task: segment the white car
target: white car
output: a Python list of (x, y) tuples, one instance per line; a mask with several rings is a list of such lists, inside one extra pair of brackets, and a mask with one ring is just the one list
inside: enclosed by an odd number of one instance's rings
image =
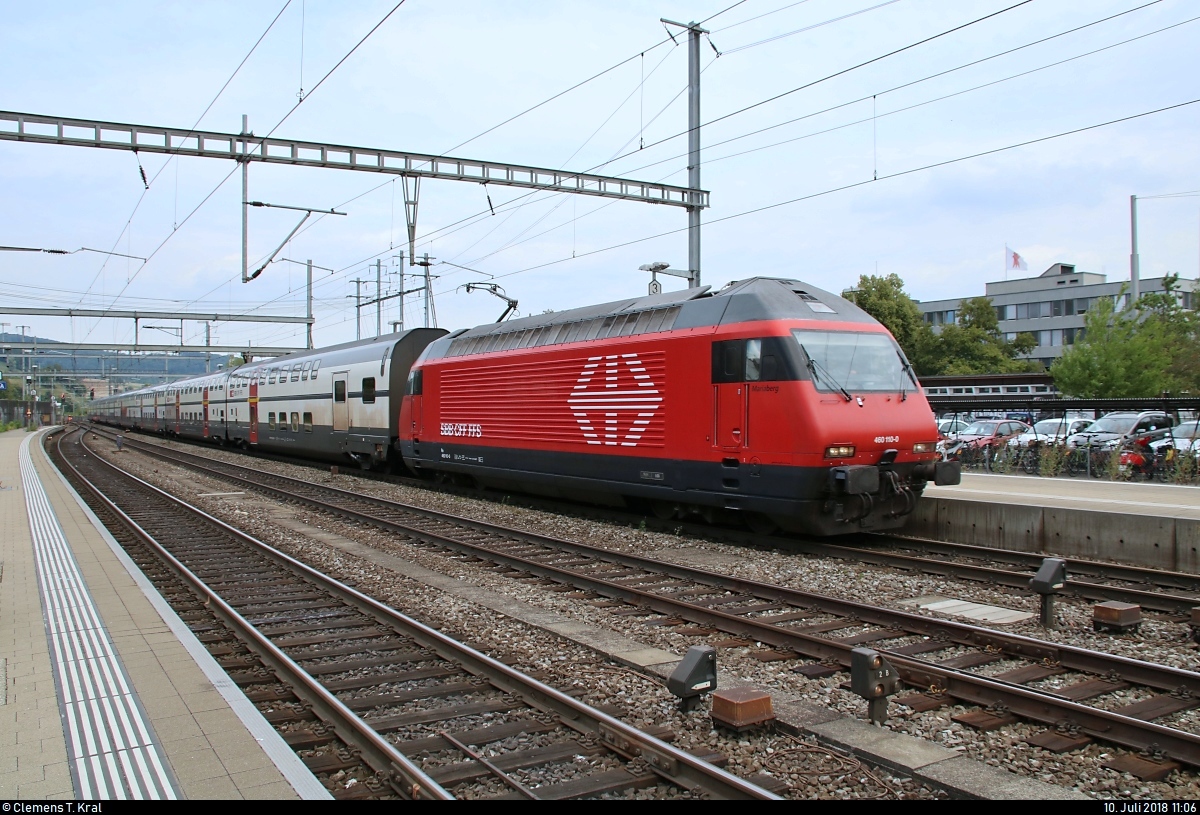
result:
[(1169, 445), (1174, 447), (1180, 453), (1185, 452), (1200, 453), (1200, 421), (1194, 421), (1185, 422), (1173, 428), (1169, 436), (1151, 443), (1150, 447), (1156, 450)]
[(938, 421), (938, 432), (940, 437), (947, 439), (953, 439), (970, 425), (970, 422), (961, 418), (949, 418)]
[(1051, 418), (1042, 420), (1033, 425), (1030, 430), (1008, 439), (1009, 448), (1020, 448), (1027, 447), (1034, 442), (1039, 442), (1061, 443), (1066, 437), (1080, 432), (1092, 423), (1092, 419), (1081, 419), (1069, 420), (1062, 418)]

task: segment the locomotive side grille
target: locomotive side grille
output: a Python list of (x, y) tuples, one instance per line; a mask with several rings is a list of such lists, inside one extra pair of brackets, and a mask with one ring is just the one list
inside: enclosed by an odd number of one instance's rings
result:
[(535, 443), (623, 448), (663, 448), (665, 441), (665, 354), (661, 351), (642, 351), (509, 364), (459, 366), (441, 371), (439, 424), (479, 427), (479, 438), (486, 443)]

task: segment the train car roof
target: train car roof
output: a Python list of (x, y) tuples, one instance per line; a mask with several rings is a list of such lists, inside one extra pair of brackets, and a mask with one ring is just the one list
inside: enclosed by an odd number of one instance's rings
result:
[(394, 344), (417, 332), (431, 332), (440, 336), (447, 333), (446, 329), (434, 328), (417, 328), (404, 331), (386, 334), (366, 339), (357, 340), (321, 348), (300, 350), (286, 355), (250, 362), (236, 368), (232, 371), (247, 370), (284, 363), (292, 364), (296, 362), (349, 350), (364, 348), (376, 345), (387, 345)]

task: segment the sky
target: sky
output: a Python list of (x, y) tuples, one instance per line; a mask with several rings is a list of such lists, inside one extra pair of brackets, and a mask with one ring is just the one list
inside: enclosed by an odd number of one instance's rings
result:
[[(279, 0), (191, 3), (20, 3), (4, 0), (0, 41), (0, 111), (237, 133), (244, 113), (254, 133), (319, 142), (421, 152), (686, 185), (687, 41), (659, 21), (702, 22), (701, 186), (712, 194), (703, 216), (701, 282), (716, 286), (755, 275), (789, 277), (838, 293), (866, 274), (898, 274), (917, 300), (978, 296), (988, 281), (1005, 279), (1005, 245), (1025, 257), (1032, 277), (1058, 261), (1117, 280), (1129, 278), (1130, 195), (1138, 195), (1141, 277), (1200, 274), (1200, 196), (1200, 180), (1200, 90), (1200, 6), (1188, 0), (762, 0), (487, 2)], [(84, 247), (126, 255), (0, 252), (0, 306), (304, 315), (304, 261), (313, 261), (317, 347), (355, 339), (355, 278), (372, 298), (379, 259), (385, 295), (401, 290), (399, 254), (407, 245), (401, 180), (345, 170), (251, 165), (249, 199), (347, 213), (310, 219), (255, 281), (241, 284), (241, 183), (232, 161), (0, 141), (0, 245), (73, 250)], [(426, 179), (420, 186), (415, 251), (431, 255), (437, 324), (451, 330), (496, 320), (506, 305), (467, 282), (495, 282), (529, 315), (643, 295), (650, 277), (637, 267), (656, 260), (687, 267), (686, 212), (678, 207)], [(3, 316), (43, 337), (80, 342), (131, 342), (132, 321)], [(252, 208), (249, 217), (249, 258), (256, 269), (298, 224), (301, 212)], [(214, 344), (303, 346), (304, 326), (223, 322), (210, 327)], [(419, 294), (406, 297), (407, 326), (424, 324)], [(185, 322), (186, 343), (204, 344), (204, 324)], [(149, 327), (142, 341), (179, 342), (178, 334)], [(375, 306), (362, 312), (362, 336), (375, 335)], [(399, 314), (395, 297), (381, 314), (385, 329)]]

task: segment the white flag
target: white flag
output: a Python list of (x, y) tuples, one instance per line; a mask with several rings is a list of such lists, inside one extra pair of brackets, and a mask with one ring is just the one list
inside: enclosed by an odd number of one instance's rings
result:
[(1018, 253), (1012, 250), (1007, 245), (1005, 246), (1006, 260), (1006, 270), (1027, 270), (1027, 263)]

